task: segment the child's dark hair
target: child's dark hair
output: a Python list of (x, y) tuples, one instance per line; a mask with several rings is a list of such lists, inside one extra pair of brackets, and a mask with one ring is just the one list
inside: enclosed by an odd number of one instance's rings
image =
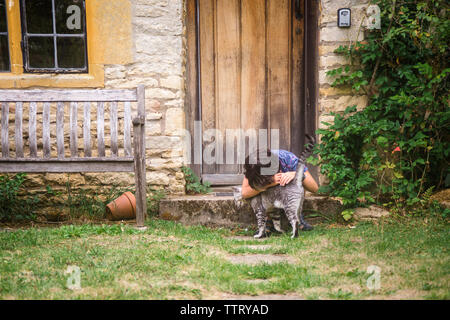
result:
[(261, 189), (273, 182), (273, 176), (276, 172), (272, 174), (266, 175), (261, 173), (261, 168), (271, 168), (271, 160), (273, 155), (270, 149), (265, 150), (258, 150), (251, 154), (246, 157), (244, 167), (244, 175), (248, 180), (249, 184), (252, 189), (257, 190)]

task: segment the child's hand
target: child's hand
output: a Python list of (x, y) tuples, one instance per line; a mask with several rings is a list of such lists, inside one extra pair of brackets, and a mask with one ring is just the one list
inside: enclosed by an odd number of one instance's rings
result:
[(274, 179), (273, 179), (275, 184), (278, 185), (276, 184), (280, 184), (281, 180), (281, 178), (283, 174), (281, 173), (282, 172), (278, 173), (274, 175)]
[(282, 186), (284, 186), (291, 182), (295, 177), (296, 173), (295, 171), (292, 171), (288, 172), (282, 173), (280, 178), (279, 183)]

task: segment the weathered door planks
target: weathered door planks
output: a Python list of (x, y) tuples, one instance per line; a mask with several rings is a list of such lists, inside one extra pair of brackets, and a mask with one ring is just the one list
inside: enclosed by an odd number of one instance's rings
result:
[[(198, 16), (199, 64), (191, 58), (190, 67), (196, 66), (199, 73), (201, 108), (200, 113), (203, 133), (209, 129), (218, 129), (216, 135), (221, 136), (224, 149), (226, 145), (226, 129), (250, 129), (278, 129), (280, 134), (279, 147), (299, 154), (303, 148), (301, 144), (305, 129), (304, 109), (303, 102), (304, 80), (302, 76), (303, 58), (304, 25), (303, 14), (304, 0), (299, 1), (300, 14), (294, 15), (294, 1), (288, 0), (273, 1), (263, 0), (246, 1), (242, 0), (199, 0)], [(201, 171), (204, 180), (220, 181), (221, 177), (229, 182), (233, 174), (237, 183), (243, 171), (242, 165), (236, 164), (238, 147), (235, 142), (233, 164), (227, 164), (225, 149), (222, 158), (216, 157), (216, 164), (203, 163)], [(208, 152), (214, 142), (212, 137), (210, 141), (203, 141), (203, 150)], [(190, 57), (196, 50), (190, 49)], [(247, 136), (246, 145), (248, 149), (249, 141)], [(223, 148), (218, 143), (215, 148)], [(216, 179), (212, 175), (221, 175)], [(192, 10), (195, 6), (187, 6)], [(194, 86), (190, 84), (191, 91)]]

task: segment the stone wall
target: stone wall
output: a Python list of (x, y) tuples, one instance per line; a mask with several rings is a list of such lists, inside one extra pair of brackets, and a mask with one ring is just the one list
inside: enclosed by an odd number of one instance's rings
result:
[[(184, 194), (184, 176), (180, 170), (183, 163), (183, 141), (184, 115), (185, 29), (184, 23), (185, 9), (185, 0), (92, 0), (91, 5), (95, 10), (88, 19), (95, 20), (97, 28), (87, 35), (94, 37), (97, 43), (95, 64), (100, 66), (104, 73), (102, 88), (109, 89), (136, 88), (140, 83), (146, 86), (146, 143), (147, 181), (148, 185), (158, 189), (163, 189), (169, 194)], [(108, 191), (112, 186), (124, 188), (134, 186), (134, 173), (120, 173), (32, 174), (28, 174), (26, 183), (27, 191), (34, 193), (46, 193), (48, 187), (65, 194), (68, 182), (72, 188)], [(79, 151), (83, 152), (82, 134), (83, 108), (79, 106)], [(96, 147), (96, 115), (93, 107), (91, 118), (92, 137), (94, 144), (94, 154)], [(10, 132), (11, 154), (14, 157), (14, 116), (10, 117), (12, 131)], [(56, 107), (52, 104), (50, 130), (56, 127)], [(55, 132), (51, 132), (52, 144), (52, 156), (56, 156), (56, 141)], [(106, 122), (105, 131), (105, 144), (109, 147), (109, 128)], [(38, 104), (38, 127), (42, 115), (41, 104)], [(38, 148), (41, 143), (42, 128), (38, 128)], [(105, 104), (105, 121), (109, 116), (109, 104)], [(24, 121), (28, 121), (27, 106), (24, 106)], [(66, 135), (66, 152), (69, 157), (69, 141)], [(24, 137), (27, 136), (28, 124), (24, 122)], [(123, 125), (119, 105), (119, 128)], [(36, 88), (35, 86), (21, 88), (25, 90)], [(66, 123), (68, 123), (68, 109), (66, 109)], [(9, 111), (15, 113), (13, 104)], [(47, 199), (51, 201), (59, 201), (62, 199)], [(25, 155), (28, 150), (25, 144)]]
[[(346, 107), (356, 105), (359, 109), (364, 108), (367, 104), (367, 97), (352, 91), (351, 87), (330, 87), (334, 79), (326, 75), (327, 71), (342, 67), (350, 64), (349, 60), (333, 52), (341, 45), (347, 45), (364, 39), (364, 29), (366, 22), (365, 16), (369, 0), (320, 0), (319, 39), (319, 55), (318, 59), (319, 69), (319, 75), (318, 120), (318, 127), (322, 129), (325, 125), (321, 122), (332, 122), (333, 118), (329, 113), (332, 112), (343, 113)], [(351, 28), (341, 28), (337, 27), (337, 10), (340, 8), (351, 8)], [(326, 183), (325, 179), (321, 175), (320, 179), (321, 183)]]
[(180, 169), (183, 163), (183, 146), (180, 128), (184, 128), (184, 72), (185, 68), (184, 27), (184, 18), (185, 12), (183, 0), (132, 0), (133, 62), (125, 65), (119, 64), (105, 65), (105, 88), (134, 88), (141, 83), (146, 85), (146, 97), (147, 119), (146, 128), (147, 150), (147, 181), (149, 185), (163, 187), (170, 193), (184, 193), (184, 179)]

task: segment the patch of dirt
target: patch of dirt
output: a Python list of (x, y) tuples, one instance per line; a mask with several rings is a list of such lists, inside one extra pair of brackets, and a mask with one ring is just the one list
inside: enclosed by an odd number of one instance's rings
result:
[(271, 245), (246, 245), (242, 248), (253, 250), (262, 250), (260, 251), (271, 249), (272, 249), (276, 248)]
[(225, 238), (231, 240), (248, 241), (254, 241), (256, 240), (261, 241), (265, 241), (265, 239), (256, 239), (251, 236), (229, 236), (231, 237), (227, 237)]
[(387, 300), (406, 300), (423, 299), (423, 292), (422, 294), (419, 290), (411, 289), (406, 289), (402, 290), (399, 290), (393, 294), (391, 295), (373, 295), (367, 298), (367, 299), (380, 300), (384, 299)]
[(243, 264), (254, 265), (263, 263), (270, 264), (286, 262), (287, 263), (296, 263), (295, 259), (289, 256), (285, 255), (263, 254), (246, 254), (242, 255), (230, 255), (225, 258), (233, 264)]
[(284, 294), (286, 295), (278, 294), (270, 294), (253, 296), (249, 295), (241, 295), (223, 294), (222, 300), (305, 300), (305, 298), (296, 294)]
[(268, 283), (271, 281), (267, 279), (248, 279), (250, 280), (245, 280), (246, 283), (253, 284)]

